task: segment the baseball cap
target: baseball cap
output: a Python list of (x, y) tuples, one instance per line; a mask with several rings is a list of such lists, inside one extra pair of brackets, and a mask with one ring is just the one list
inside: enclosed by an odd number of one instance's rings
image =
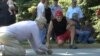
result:
[(63, 14), (61, 10), (57, 10), (55, 13), (55, 16), (62, 16)]

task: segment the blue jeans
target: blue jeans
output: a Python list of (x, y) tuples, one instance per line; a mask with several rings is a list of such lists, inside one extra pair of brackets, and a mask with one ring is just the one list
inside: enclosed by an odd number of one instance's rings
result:
[(87, 43), (88, 40), (90, 36), (90, 32), (88, 31), (80, 31), (78, 34), (78, 41), (80, 42)]
[(40, 37), (42, 44), (45, 44), (46, 42), (46, 28), (42, 28), (44, 29), (40, 29)]

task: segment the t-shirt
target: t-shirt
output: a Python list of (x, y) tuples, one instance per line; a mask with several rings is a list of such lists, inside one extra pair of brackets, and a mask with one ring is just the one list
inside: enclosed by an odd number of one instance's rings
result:
[(57, 36), (66, 32), (67, 22), (66, 18), (64, 16), (61, 22), (59, 22), (55, 19), (52, 20), (53, 24), (53, 28), (55, 33)]
[(78, 14), (78, 19), (83, 18), (83, 14), (80, 7), (78, 6), (74, 7), (74, 9), (71, 5), (69, 8), (68, 6), (68, 9), (66, 13), (66, 17), (69, 19), (72, 19), (73, 14), (76, 13)]

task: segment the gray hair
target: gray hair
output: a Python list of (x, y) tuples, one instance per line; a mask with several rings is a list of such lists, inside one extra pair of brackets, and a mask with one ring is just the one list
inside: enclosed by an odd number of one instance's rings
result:
[(42, 16), (38, 16), (35, 20), (36, 21), (39, 23), (41, 23), (45, 25), (47, 24), (47, 22), (46, 18)]

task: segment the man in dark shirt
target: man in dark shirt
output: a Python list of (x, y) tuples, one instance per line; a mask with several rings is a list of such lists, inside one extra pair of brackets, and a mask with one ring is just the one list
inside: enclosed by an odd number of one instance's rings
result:
[(47, 20), (47, 24), (49, 24), (49, 21), (50, 23), (52, 13), (50, 7), (49, 6), (49, 2), (47, 0), (45, 3), (45, 16)]
[[(74, 44), (73, 41), (74, 41), (74, 35), (75, 35), (75, 26), (74, 25), (76, 24), (72, 21), (71, 20), (66, 20), (66, 17), (63, 16), (63, 14), (61, 10), (57, 10), (55, 14), (56, 15), (55, 19), (53, 19), (51, 20), (48, 28), (48, 32), (47, 32), (47, 43), (46, 43), (49, 48), (50, 37), (51, 37), (50, 35), (51, 35), (52, 29), (55, 32), (55, 35), (56, 35), (56, 41), (57, 41), (57, 43), (59, 46), (62, 46), (62, 45), (65, 41), (70, 39), (71, 40), (70, 46), (71, 46), (71, 48), (75, 48), (73, 44)], [(53, 29), (54, 29), (54, 30)]]

